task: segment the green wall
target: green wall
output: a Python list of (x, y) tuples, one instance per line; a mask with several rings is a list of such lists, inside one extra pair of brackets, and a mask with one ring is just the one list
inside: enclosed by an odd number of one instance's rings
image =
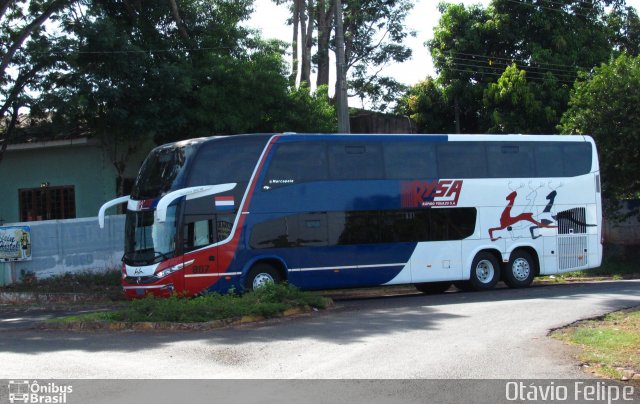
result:
[[(42, 182), (47, 182), (52, 186), (75, 185), (76, 218), (96, 216), (101, 205), (116, 196), (116, 170), (99, 144), (89, 143), (49, 147), (44, 142), (41, 147), (19, 150), (7, 150), (0, 164), (0, 222), (7, 224), (19, 221), (19, 188), (38, 188)], [(146, 148), (140, 155), (129, 161), (125, 176), (134, 178), (141, 163), (149, 148)]]

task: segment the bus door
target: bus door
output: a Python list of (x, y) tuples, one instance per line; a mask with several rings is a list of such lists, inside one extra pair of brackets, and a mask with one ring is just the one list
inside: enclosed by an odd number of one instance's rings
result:
[(218, 280), (218, 248), (215, 244), (217, 240), (217, 222), (213, 197), (209, 196), (185, 201), (183, 205), (182, 237), (183, 257), (185, 266), (184, 273), (185, 289), (191, 293), (197, 293), (209, 287)]

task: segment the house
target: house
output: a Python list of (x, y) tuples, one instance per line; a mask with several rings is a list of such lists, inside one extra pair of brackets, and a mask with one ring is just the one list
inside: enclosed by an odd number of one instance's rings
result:
[[(117, 180), (118, 176), (109, 151), (99, 140), (82, 136), (70, 136), (63, 138), (57, 138), (45, 140), (20, 137), (20, 142), (9, 144), (0, 162), (0, 194), (2, 198), (0, 205), (0, 225), (11, 223), (89, 217), (96, 216), (101, 204), (117, 196), (119, 184)], [(135, 155), (126, 160), (123, 188), (125, 195), (129, 191), (141, 164), (152, 145), (137, 147)]]

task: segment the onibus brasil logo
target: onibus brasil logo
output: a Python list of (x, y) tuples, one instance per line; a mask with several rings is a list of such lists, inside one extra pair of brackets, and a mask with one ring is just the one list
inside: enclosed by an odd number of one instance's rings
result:
[(63, 404), (67, 403), (68, 395), (74, 391), (71, 385), (61, 385), (54, 382), (49, 382), (45, 384), (39, 384), (38, 381), (9, 381), (8, 389), (9, 397), (9, 403), (46, 403)]

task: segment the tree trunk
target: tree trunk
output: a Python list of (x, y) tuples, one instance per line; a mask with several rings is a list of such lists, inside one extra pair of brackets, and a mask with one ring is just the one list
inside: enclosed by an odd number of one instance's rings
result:
[(289, 79), (291, 88), (295, 87), (296, 83), (299, 62), (298, 59), (298, 35), (300, 11), (300, 0), (293, 0), (293, 26), (292, 49), (292, 70)]
[(18, 115), (19, 107), (15, 104), (11, 115), (11, 119), (6, 129), (2, 140), (2, 144), (0, 146), (0, 163), (3, 158), (7, 148), (16, 124), (18, 119)]
[(301, 80), (301, 86), (305, 81), (309, 87), (311, 83), (311, 52), (313, 44), (314, 16), (314, 4), (313, 0), (307, 0), (306, 26), (302, 24), (301, 30), (306, 30), (302, 39), (302, 53)]
[(177, 4), (175, 0), (169, 0), (170, 7), (172, 16), (178, 28), (178, 32), (183, 39), (187, 40), (190, 38), (186, 30), (184, 22), (180, 16)]
[(333, 2), (327, 7), (326, 0), (318, 0), (317, 5), (318, 39), (318, 72), (316, 84), (318, 87), (329, 84), (329, 72), (330, 68), (329, 49), (330, 36), (332, 27), (334, 8)]
[(336, 25), (335, 24), (336, 33), (336, 103), (338, 118), (338, 131), (341, 133), (350, 133), (350, 129), (348, 109), (345, 56), (344, 30), (343, 25), (343, 13), (341, 0), (335, 0), (335, 17)]

